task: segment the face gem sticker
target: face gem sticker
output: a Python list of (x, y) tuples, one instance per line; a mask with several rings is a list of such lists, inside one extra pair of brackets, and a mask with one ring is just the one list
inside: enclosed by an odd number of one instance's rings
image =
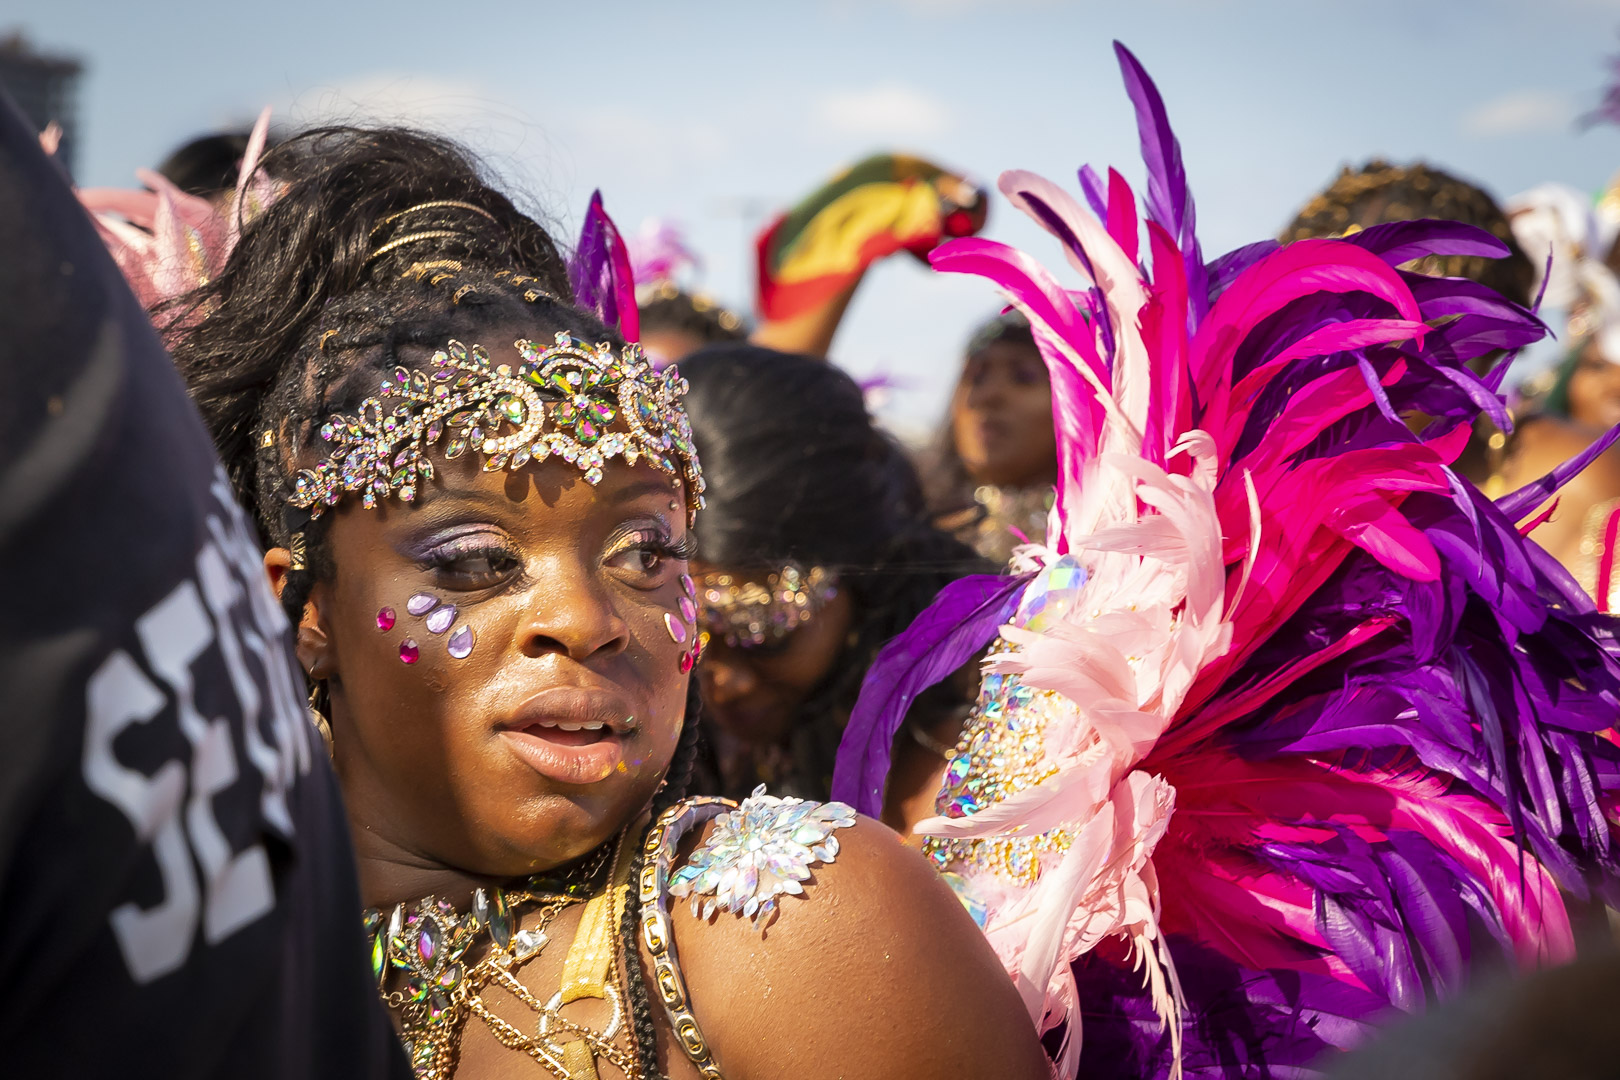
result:
[(386, 632), (392, 629), (396, 622), (396, 614), (394, 609), (390, 607), (381, 607), (377, 613), (376, 620), (377, 629), (382, 632)]
[(695, 583), (688, 573), (680, 576), (680, 584), (687, 597), (695, 601), (696, 597)]
[(678, 604), (682, 619), (686, 622), (691, 623), (696, 621), (697, 614), (694, 602), (690, 599), (684, 596), (679, 598)]
[(682, 644), (686, 641), (688, 632), (684, 624), (679, 621), (673, 613), (665, 612), (663, 616), (667, 631), (671, 639), (678, 644)]
[(414, 616), (421, 616), (439, 606), (439, 600), (430, 594), (420, 593), (410, 596), (406, 606), (408, 612)]
[(399, 650), (399, 657), (402, 663), (409, 665), (415, 664), (419, 657), (419, 650), (417, 644), (413, 639), (407, 638), (401, 644)]
[(448, 604), (435, 609), (428, 614), (425, 620), (426, 627), (432, 634), (441, 634), (450, 629), (455, 620), (457, 609), (454, 605)]
[(447, 642), (447, 651), (452, 658), (459, 659), (465, 659), (472, 651), (474, 644), (474, 635), (472, 630), (469, 626), (463, 625), (457, 629), (451, 635)]

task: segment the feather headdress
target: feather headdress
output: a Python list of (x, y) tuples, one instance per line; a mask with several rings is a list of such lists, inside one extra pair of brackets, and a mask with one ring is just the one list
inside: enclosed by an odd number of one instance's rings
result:
[(81, 189), (77, 193), (81, 203), (90, 211), (98, 231), (142, 306), (151, 310), (208, 282), (223, 268), (245, 224), (265, 208), (278, 194), (274, 182), (257, 167), (267, 141), (271, 110), (267, 107), (260, 115), (249, 136), (235, 190), (222, 205), (185, 192), (158, 173), (141, 168), (136, 175), (148, 189), (140, 191), (108, 188)]
[(1056, 238), (1081, 287), (1070, 289), (1028, 255), (988, 239), (953, 240), (931, 255), (937, 270), (983, 276), (1028, 316), (1050, 373), (1059, 461), (1047, 546), (1020, 549), (1009, 577), (957, 581), (871, 667), (841, 747), (832, 797), (878, 812), (892, 739), (916, 695), (991, 645), (979, 703), (947, 768), (938, 814), (917, 829), (1003, 959), (1042, 1031), (1065, 1027), (1059, 1064), (1066, 1075), (1301, 1076), (1324, 1049), (1351, 1044), (1376, 1015), (1457, 989), (1481, 940), (1526, 965), (1569, 957), (1573, 940), (1562, 894), (1616, 896), (1610, 820), (1620, 756), (1603, 735), (1620, 708), (1615, 626), (1516, 524), (1605, 445), (1493, 504), (1451, 470), (1480, 412), (1509, 425), (1498, 390), (1505, 362), (1480, 377), (1469, 363), (1529, 343), (1546, 332), (1534, 314), (1467, 280), (1430, 278), (1396, 268), (1424, 255), (1502, 256), (1505, 246), (1479, 229), (1432, 221), (1380, 225), (1344, 239), (1257, 244), (1204, 263), (1179, 150), (1157, 90), (1133, 56), (1116, 44), (1148, 168), (1145, 222), (1123, 177), (1080, 171), (1085, 206), (1059, 187), (1023, 171), (1002, 174), (1002, 193)]

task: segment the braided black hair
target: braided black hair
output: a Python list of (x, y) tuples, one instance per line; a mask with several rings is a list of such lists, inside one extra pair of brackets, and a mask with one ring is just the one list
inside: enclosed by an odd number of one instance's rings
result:
[(282, 186), (280, 197), (250, 221), (220, 275), (155, 314), (168, 331), (176, 361), (213, 436), (235, 491), (268, 545), (286, 545), (292, 533), (303, 532), (308, 569), (289, 573), (282, 603), (296, 624), (315, 580), (330, 575), (320, 524), (284, 509), (294, 473), (325, 415), (353, 407), (375, 389), (377, 373), (398, 365), (402, 346), (439, 347), (451, 336), (519, 319), (594, 340), (612, 339), (597, 321), (571, 307), (565, 264), (547, 231), (494, 188), (470, 154), (444, 138), (401, 129), (324, 128), (303, 132), (268, 153), (260, 166)]
[[(871, 421), (860, 387), (847, 374), (821, 360), (742, 344), (706, 347), (680, 363), (691, 388), (685, 403), (709, 483), (708, 504), (696, 527), (704, 561), (737, 572), (776, 570), (788, 561), (835, 570), (854, 607), (852, 634), (827, 674), (799, 708), (789, 749), (792, 774), (772, 780), (774, 790), (810, 798), (827, 799), (838, 742), (868, 667), (881, 646), (908, 626), (947, 583), (971, 573), (994, 572), (971, 548), (929, 523), (918, 474), (901, 446)], [(754, 784), (745, 780), (726, 793), (740, 796)]]
[[(662, 1076), (657, 1067), (657, 1030), (650, 998), (639, 957), (639, 925), (642, 911), (638, 884), (646, 860), (644, 834), (637, 844), (629, 878), (631, 884), (621, 920), (620, 932), (625, 963), (631, 1027), (637, 1061), (642, 1077)], [(681, 734), (662, 787), (652, 802), (648, 831), (655, 827), (660, 816), (685, 796), (697, 757), (700, 739), (701, 699), (698, 681), (694, 678), (689, 682), (686, 709)]]
[(548, 232), (495, 188), (469, 153), (444, 138), (397, 128), (325, 127), (304, 132), (272, 149), (258, 166), (282, 188), (278, 198), (244, 225), (240, 240), (217, 278), (155, 312), (213, 438), (234, 490), (268, 546), (286, 546), (301, 533), (306, 564), (287, 573), (281, 603), (294, 626), (301, 620), (312, 588), (334, 572), (323, 541), (326, 522), (287, 507), (292, 480), (326, 415), (353, 408), (376, 389), (378, 373), (401, 363), (401, 347), (439, 348), (450, 337), (520, 320), (594, 340), (613, 340), (599, 322), (572, 307), (566, 267)]

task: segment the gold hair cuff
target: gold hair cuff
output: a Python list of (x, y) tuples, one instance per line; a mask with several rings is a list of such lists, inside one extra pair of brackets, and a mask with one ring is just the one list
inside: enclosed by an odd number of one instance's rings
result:
[(837, 578), (833, 572), (821, 567), (814, 567), (807, 571), (794, 563), (788, 563), (762, 581), (740, 579), (728, 574), (718, 573), (704, 575), (700, 580), (698, 594), (704, 635), (720, 638), (733, 647), (754, 647), (784, 638), (814, 617), (837, 593)]

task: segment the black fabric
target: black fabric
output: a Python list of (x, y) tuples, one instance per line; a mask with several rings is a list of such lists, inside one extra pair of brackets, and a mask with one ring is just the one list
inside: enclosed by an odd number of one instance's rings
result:
[(408, 1077), (408, 1067), (368, 977), (352, 854), (335, 778), (304, 713), (288, 627), (264, 582), (252, 533), (231, 497), (207, 436), (160, 344), (64, 181), (15, 107), (0, 94), (0, 1046), (0, 1072), (13, 1076), (228, 1077)]

